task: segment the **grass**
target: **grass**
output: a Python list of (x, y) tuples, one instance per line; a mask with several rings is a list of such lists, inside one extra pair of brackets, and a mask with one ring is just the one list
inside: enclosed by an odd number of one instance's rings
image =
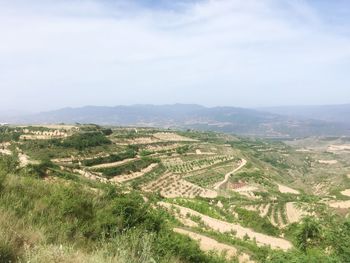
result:
[(11, 162), (5, 162), (1, 157), (0, 162), (0, 212), (0, 256), (1, 262), (24, 262), (50, 262), (54, 260), (58, 262), (206, 262), (225, 262), (222, 258), (215, 255), (207, 255), (201, 252), (197, 244), (186, 237), (173, 233), (167, 225), (167, 218), (162, 211), (152, 209), (150, 204), (144, 202), (142, 197), (136, 192), (125, 194), (118, 193), (118, 189), (103, 184), (99, 185), (100, 192), (95, 194), (82, 187), (82, 182), (67, 181), (51, 183), (43, 181), (40, 177), (28, 174), (26, 169), (17, 170)]
[(223, 210), (223, 209), (218, 208), (217, 206), (211, 205), (206, 200), (199, 198), (193, 200), (189, 200), (182, 198), (176, 198), (171, 201), (171, 203), (186, 207), (203, 214), (220, 220), (224, 220), (228, 222), (234, 222), (235, 220), (232, 214)]

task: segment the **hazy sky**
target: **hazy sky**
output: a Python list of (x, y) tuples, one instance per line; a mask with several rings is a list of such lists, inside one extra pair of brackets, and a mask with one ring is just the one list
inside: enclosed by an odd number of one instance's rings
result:
[(166, 0), (162, 1), (130, 0), (0, 0), (0, 110), (9, 109), (36, 111), (71, 106), (94, 105), (193, 103), (211, 106), (220, 105), (250, 107), (293, 104), (333, 104), (350, 102), (350, 1), (310, 0), (236, 0), (186, 1)]

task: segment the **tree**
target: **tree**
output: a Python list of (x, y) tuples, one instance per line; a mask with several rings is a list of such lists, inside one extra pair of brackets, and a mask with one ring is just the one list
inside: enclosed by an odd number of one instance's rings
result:
[(298, 247), (303, 251), (306, 252), (307, 249), (320, 243), (321, 239), (322, 239), (321, 228), (320, 224), (318, 221), (311, 217), (305, 217), (302, 222), (296, 235)]

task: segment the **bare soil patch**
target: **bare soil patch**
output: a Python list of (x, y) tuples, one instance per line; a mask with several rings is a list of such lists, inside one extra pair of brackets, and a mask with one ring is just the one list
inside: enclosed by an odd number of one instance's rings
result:
[(318, 160), (318, 163), (322, 164), (333, 165), (338, 163), (338, 161), (336, 160)]
[(12, 155), (11, 149), (10, 151), (8, 148), (8, 147), (12, 144), (8, 143), (1, 143), (0, 146), (0, 154), (11, 155)]
[[(198, 149), (196, 149), (195, 154), (198, 155), (214, 155), (217, 153), (211, 152), (203, 152), (202, 150)], [(187, 155), (191, 155), (189, 154), (187, 153)]]
[(337, 152), (350, 151), (350, 146), (349, 144), (345, 144), (343, 145), (330, 145), (327, 150), (327, 151), (332, 152)]
[(347, 190), (341, 191), (342, 196), (343, 195), (348, 196), (350, 197), (350, 189), (345, 189)]
[(296, 194), (300, 194), (300, 192), (296, 190), (286, 186), (279, 184), (278, 183), (278, 188), (281, 193), (287, 193)]
[(308, 214), (307, 212), (302, 210), (295, 202), (290, 202), (286, 203), (286, 210), (287, 218), (289, 223), (294, 223), (299, 222), (302, 218)]
[(333, 208), (349, 209), (350, 207), (350, 200), (346, 200), (348, 201), (334, 201), (329, 203), (329, 206)]
[[(28, 155), (22, 152), (19, 152), (18, 155), (19, 161), (19, 165), (20, 167), (24, 167), (30, 164), (38, 164), (38, 161), (36, 161), (30, 160), (30, 159)], [(19, 150), (18, 147), (17, 150)]]

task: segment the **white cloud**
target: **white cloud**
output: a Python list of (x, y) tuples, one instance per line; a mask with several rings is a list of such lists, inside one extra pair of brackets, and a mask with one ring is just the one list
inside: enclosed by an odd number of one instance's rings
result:
[(250, 0), (246, 1), (230, 0), (216, 0), (182, 4), (180, 9), (155, 9), (133, 5), (120, 1), (115, 3), (99, 1), (15, 1), (0, 1), (0, 89), (2, 93), (0, 104), (8, 108), (13, 108), (17, 105), (42, 109), (90, 104), (114, 104), (191, 102), (210, 105), (220, 104), (246, 106), (280, 104), (343, 102), (350, 80), (343, 68), (349, 64), (350, 52), (349, 37), (333, 30), (324, 20), (318, 9), (304, 1)]

